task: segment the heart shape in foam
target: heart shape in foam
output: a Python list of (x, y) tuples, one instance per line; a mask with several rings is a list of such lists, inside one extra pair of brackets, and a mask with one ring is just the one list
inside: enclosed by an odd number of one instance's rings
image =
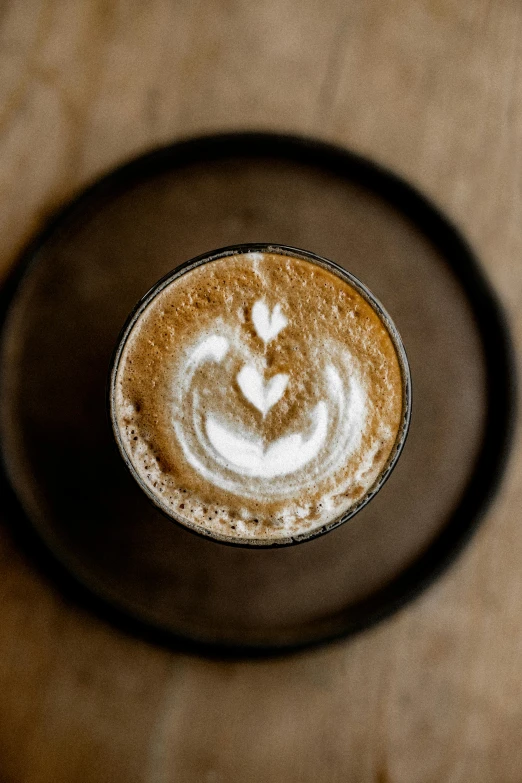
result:
[(252, 320), (257, 334), (266, 344), (278, 335), (281, 330), (287, 325), (288, 321), (286, 317), (282, 313), (280, 304), (276, 304), (271, 314), (269, 309), (264, 301), (258, 300), (254, 305), (252, 309)]
[(269, 410), (280, 400), (284, 393), (290, 376), (280, 373), (274, 376), (265, 384), (263, 378), (256, 368), (252, 365), (245, 365), (237, 375), (237, 382), (245, 398), (261, 412), (264, 417)]

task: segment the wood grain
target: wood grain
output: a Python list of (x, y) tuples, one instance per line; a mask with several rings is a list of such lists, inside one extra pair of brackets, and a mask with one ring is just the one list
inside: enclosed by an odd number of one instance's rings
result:
[[(22, 246), (51, 210), (102, 171), (134, 154), (171, 139), (217, 129), (260, 128), (307, 133), (352, 147), (403, 173), (437, 201), (468, 235), (506, 306), (518, 347), (522, 349), (522, 231), (521, 210), (522, 114), (522, 6), (514, 0), (389, 0), (339, 1), (249, 0), (114, 2), (99, 0), (11, 0), (0, 5), (0, 269), (5, 272)], [(519, 674), (522, 651), (522, 446), (519, 438), (501, 494), (476, 537), (456, 566), (420, 599), (392, 619), (353, 640), (287, 658), (250, 662), (212, 662), (155, 648), (116, 631), (69, 602), (33, 568), (4, 527), (0, 527), (0, 780), (9, 783), (190, 782), (309, 783), (313, 781), (517, 783), (522, 779), (522, 679)]]

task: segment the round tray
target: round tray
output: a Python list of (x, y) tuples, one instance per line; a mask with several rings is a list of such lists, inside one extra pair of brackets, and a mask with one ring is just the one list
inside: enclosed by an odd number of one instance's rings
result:
[[(0, 419), (4, 492), (13, 525), (69, 594), (131, 630), (168, 643), (190, 645), (209, 652), (250, 654), (291, 649), (357, 631), (396, 609), (433, 578), (467, 540), (497, 486), (508, 449), (514, 406), (513, 364), (508, 333), (498, 305), (471, 252), (456, 230), (426, 199), (399, 178), (360, 157), (330, 145), (296, 137), (248, 133), (196, 138), (154, 151), (106, 175), (64, 210), (28, 249), (3, 291)], [(306, 248), (345, 267), (363, 281), (386, 306), (401, 333), (410, 362), (413, 390), (413, 410), (409, 437), (396, 470), (378, 496), (350, 522), (322, 537), (288, 549), (255, 551), (228, 547), (197, 537), (171, 523), (147, 501), (126, 470), (113, 443), (104, 401), (110, 357), (129, 311), (156, 280), (187, 259), (214, 248), (252, 242), (267, 242)]]

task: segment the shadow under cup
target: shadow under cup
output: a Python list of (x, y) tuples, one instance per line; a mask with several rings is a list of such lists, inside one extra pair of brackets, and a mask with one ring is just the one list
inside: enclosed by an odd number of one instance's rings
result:
[[(397, 462), (407, 437), (411, 412), (411, 377), (405, 350), (400, 336), (389, 314), (365, 285), (349, 272), (331, 261), (308, 251), (282, 245), (252, 243), (223, 248), (209, 252), (183, 263), (156, 283), (138, 303), (128, 318), (115, 351), (110, 374), (109, 393), (109, 412), (115, 439), (122, 457), (131, 474), (148, 498), (169, 518), (195, 533), (222, 543), (247, 547), (288, 546), (305, 542), (331, 531), (351, 519), (373, 499), (389, 477)], [(368, 488), (364, 495), (345, 512), (325, 523), (300, 534), (275, 537), (249, 537), (215, 532), (178, 516), (145, 481), (135, 466), (127, 448), (118, 422), (121, 417), (116, 401), (118, 381), (122, 357), (131, 334), (154, 301), (164, 290), (189, 272), (215, 261), (249, 253), (270, 254), (305, 260), (325, 269), (344, 281), (362, 297), (376, 314), (390, 337), (399, 365), (401, 381), (402, 413), (394, 443), (378, 477)], [(179, 445), (179, 458), (183, 457)], [(299, 504), (299, 496), (294, 501)]]
[[(360, 629), (398, 607), (435, 576), (461, 547), (496, 489), (508, 447), (514, 400), (509, 336), (494, 296), (467, 245), (445, 218), (403, 180), (346, 151), (327, 144), (273, 134), (232, 134), (182, 141), (136, 160), (103, 178), (65, 209), (28, 249), (10, 288), (5, 288), (0, 359), (0, 447), (6, 480), (0, 488), (2, 503), (17, 530), (27, 527), (52, 555), (52, 576), (61, 577), (68, 596), (80, 584), (93, 609), (139, 632), (168, 643), (191, 642), (198, 650), (255, 653), (285, 649), (321, 641)], [(407, 441), (391, 476), (374, 498), (347, 523), (300, 546), (265, 548), (222, 546), (171, 522), (147, 498), (125, 466), (115, 444), (107, 411), (107, 377), (122, 325), (142, 294), (172, 269), (209, 249), (259, 241), (306, 248), (337, 263), (364, 281), (391, 312), (407, 351), (415, 395)]]

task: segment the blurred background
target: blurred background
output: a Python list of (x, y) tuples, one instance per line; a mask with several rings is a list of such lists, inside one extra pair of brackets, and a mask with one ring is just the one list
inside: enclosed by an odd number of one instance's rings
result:
[[(472, 244), (507, 311), (516, 346), (522, 348), (522, 259), (521, 182), (522, 130), (522, 5), (514, 0), (396, 0), (300, 0), (249, 0), (113, 2), (96, 0), (6, 0), (0, 4), (0, 273), (5, 276), (25, 243), (57, 207), (100, 174), (150, 147), (207, 131), (258, 129), (306, 134), (348, 147), (393, 169), (428, 194), (462, 230)], [(272, 660), (221, 662), (168, 651), (123, 634), (69, 601), (33, 567), (0, 518), (0, 779), (1, 783), (196, 782), (200, 783), (433, 782), (519, 783), (522, 778), (522, 680), (519, 675), (522, 652), (522, 450), (518, 436), (502, 490), (473, 541), (450, 571), (416, 602), (378, 627), (336, 645)]]

